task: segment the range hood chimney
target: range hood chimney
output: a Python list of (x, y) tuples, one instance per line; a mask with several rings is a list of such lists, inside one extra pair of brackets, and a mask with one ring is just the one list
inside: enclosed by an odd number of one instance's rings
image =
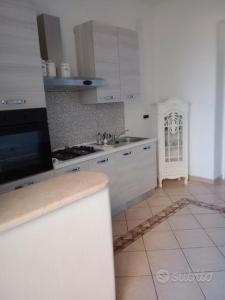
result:
[[(60, 21), (60, 17), (42, 14), (37, 17), (37, 21), (39, 37), (40, 48), (41, 56), (43, 60), (50, 60), (54, 62), (58, 67), (63, 60), (62, 41), (61, 36)], [(44, 84), (45, 90), (49, 92), (52, 91), (77, 91), (100, 87), (105, 85), (106, 83), (104, 79), (96, 78), (87, 78), (73, 77), (71, 78), (44, 78)]]

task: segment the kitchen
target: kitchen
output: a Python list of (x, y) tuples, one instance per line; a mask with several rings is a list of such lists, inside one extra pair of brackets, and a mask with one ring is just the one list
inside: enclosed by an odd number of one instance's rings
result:
[[(114, 260), (115, 264), (117, 299), (175, 299), (174, 291), (183, 290), (185, 294), (192, 293), (194, 299), (208, 298), (208, 290), (213, 291), (212, 285), (203, 287), (197, 281), (181, 285), (170, 282), (164, 286), (155, 279), (153, 251), (177, 251), (187, 272), (187, 263), (191, 266), (189, 272), (193, 273), (195, 269), (182, 247), (175, 240), (179, 240), (177, 231), (198, 230), (200, 235), (204, 235), (207, 247), (215, 244), (215, 252), (219, 251), (219, 265), (224, 271), (223, 243), (218, 245), (212, 236), (209, 240), (202, 231), (200, 213), (195, 214), (190, 207), (203, 205), (207, 217), (210, 209), (219, 212), (216, 221), (221, 230), (224, 226), (223, 213), (223, 182), (214, 188), (213, 184), (221, 174), (217, 168), (220, 155), (215, 156), (215, 165), (209, 165), (206, 172), (198, 172), (198, 166), (204, 162), (204, 156), (193, 156), (193, 147), (195, 140), (193, 136), (193, 119), (189, 120), (189, 109), (193, 118), (195, 110), (174, 97), (173, 89), (158, 99), (170, 99), (166, 104), (180, 109), (179, 126), (173, 120), (171, 125), (164, 125), (167, 139), (178, 131), (178, 152), (173, 152), (176, 142), (172, 141), (168, 159), (173, 168), (164, 174), (160, 151), (161, 137), (159, 133), (160, 122), (157, 129), (157, 116), (162, 108), (155, 100), (157, 80), (151, 70), (155, 68), (154, 58), (156, 54), (149, 45), (154, 39), (147, 38), (149, 3), (134, 1), (124, 1), (114, 4), (110, 1), (97, 1), (83, 5), (78, 1), (53, 4), (49, 1), (38, 1), (33, 5), (27, 0), (5, 0), (0, 3), (1, 38), (3, 47), (0, 59), (1, 67), (1, 102), (0, 106), (1, 148), (0, 198), (3, 202), (0, 206), (2, 239), (1, 244), (4, 250), (0, 259), (6, 261), (0, 278), (5, 288), (2, 292), (2, 299), (24, 299), (56, 299), (69, 298), (90, 299), (92, 291), (95, 299), (115, 299)], [(38, 245), (31, 237), (33, 232), (39, 235), (42, 246), (48, 242), (48, 237), (43, 235), (45, 230), (54, 236), (49, 244), (49, 250), (57, 245), (59, 249), (52, 256), (43, 251), (43, 256), (38, 254), (34, 270), (43, 259), (51, 270), (56, 268), (56, 276), (45, 268), (32, 275), (43, 288), (38, 292), (34, 282), (26, 292), (23, 287), (23, 279), (28, 280), (29, 270), (25, 267), (20, 283), (20, 272), (13, 275), (13, 262), (20, 268), (28, 264), (23, 253), (30, 255), (29, 249), (34, 249)], [(70, 246), (75, 247), (73, 258), (76, 263), (70, 269), (67, 261), (62, 259), (67, 267), (59, 269), (58, 260), (60, 250), (66, 258)], [(95, 256), (100, 259), (101, 255), (106, 258), (103, 263), (105, 288), (101, 288), (102, 274), (93, 260)], [(71, 276), (76, 276), (76, 268), (81, 269), (86, 259), (90, 260), (79, 280), (71, 283)], [(8, 257), (6, 249), (13, 248), (26, 238), (23, 249), (18, 246), (20, 257), (15, 251)], [(76, 242), (78, 233), (68, 229), (67, 224), (84, 232), (79, 234), (80, 250)], [(187, 226), (174, 225), (170, 218), (181, 218)], [(67, 231), (71, 237), (71, 245), (66, 238), (63, 246), (58, 244)], [(111, 217), (112, 215), (115, 260), (112, 256), (112, 238)], [(8, 289), (11, 275), (17, 292)], [(61, 271), (67, 280), (68, 285), (57, 279)], [(203, 194), (209, 197), (208, 207), (198, 194)], [(83, 235), (88, 235), (93, 244), (89, 246)], [(163, 189), (157, 187), (165, 177), (171, 180), (163, 182)], [(222, 110), (216, 110), (217, 126), (222, 127), (217, 114)], [(153, 249), (158, 238), (163, 244)], [(161, 7), (152, 2), (152, 11)], [(81, 289), (86, 279), (88, 290)], [(157, 224), (163, 225), (164, 230), (157, 230)], [(86, 206), (77, 211), (81, 201)], [(57, 219), (65, 223), (60, 229)], [(82, 256), (80, 252), (86, 246), (86, 253)], [(209, 206), (213, 193), (213, 207)], [(50, 286), (46, 288), (46, 281), (50, 280)], [(164, 289), (168, 291), (169, 297), (164, 295)], [(170, 263), (170, 255), (164, 259)], [(57, 235), (52, 226), (55, 222)], [(38, 232), (38, 226), (42, 226), (42, 231)], [(183, 180), (174, 182), (175, 177)], [(44, 271), (45, 283), (41, 278)], [(88, 231), (91, 226), (97, 229)], [(221, 131), (215, 136), (219, 139)], [(159, 167), (157, 172), (157, 154)], [(190, 138), (188, 131), (190, 122)], [(67, 209), (71, 204), (71, 212)], [(172, 128), (169, 134), (167, 128)], [(191, 181), (187, 183), (188, 175)], [(62, 195), (61, 201), (57, 195)], [(169, 245), (164, 245), (166, 239)], [(219, 280), (214, 280), (219, 286)], [(94, 275), (96, 280), (91, 282)]]

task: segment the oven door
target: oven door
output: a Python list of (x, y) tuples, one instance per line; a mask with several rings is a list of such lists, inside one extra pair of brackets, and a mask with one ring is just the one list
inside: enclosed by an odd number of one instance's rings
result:
[(8, 127), (1, 127), (0, 132), (0, 184), (8, 182), (28, 176), (47, 171), (53, 168), (51, 156), (51, 152), (48, 128), (47, 121), (41, 122), (29, 123), (25, 125), (19, 125)]

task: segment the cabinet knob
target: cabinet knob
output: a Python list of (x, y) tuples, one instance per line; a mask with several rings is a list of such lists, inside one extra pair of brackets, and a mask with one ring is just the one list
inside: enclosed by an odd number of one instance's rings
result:
[(151, 146), (147, 146), (142, 149), (144, 150), (150, 150), (151, 148)]
[(132, 154), (131, 150), (130, 152), (123, 153), (123, 156), (127, 156)]
[(134, 99), (136, 97), (133, 95), (129, 95), (128, 94), (127, 99)]
[(9, 100), (4, 99), (2, 101), (1, 99), (1, 104), (6, 105), (18, 105), (25, 104), (26, 102), (26, 100), (22, 99), (7, 99)]
[(71, 170), (69, 170), (65, 173), (79, 172), (80, 171), (80, 167), (78, 167)]
[(112, 100), (116, 99), (116, 96), (105, 96), (104, 99), (107, 100)]
[(104, 159), (97, 162), (99, 164), (105, 163), (109, 161), (108, 157), (107, 159)]

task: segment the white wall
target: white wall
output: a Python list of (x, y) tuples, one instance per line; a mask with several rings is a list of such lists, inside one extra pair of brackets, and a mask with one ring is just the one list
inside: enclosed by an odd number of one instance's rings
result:
[[(54, 0), (35, 0), (39, 13), (46, 13), (58, 15), (61, 19), (64, 57), (73, 67), (74, 74), (76, 74), (76, 61), (73, 31), (73, 26), (91, 19), (95, 19), (137, 30), (140, 37), (141, 82), (142, 86), (141, 102), (125, 104), (125, 118), (126, 128), (130, 128), (130, 135), (156, 136), (156, 131), (155, 113), (150, 104), (165, 98), (176, 96), (190, 102), (191, 106), (190, 119), (190, 175), (212, 179), (221, 175), (221, 145), (222, 131), (218, 132), (216, 128), (222, 128), (221, 108), (222, 104), (218, 91), (217, 78), (217, 29), (219, 21), (225, 19), (225, 0), (150, 0)], [(142, 120), (143, 113), (150, 114), (150, 119)]]
[(217, 115), (221, 108), (220, 98), (216, 103), (217, 55), (217, 27), (220, 20), (225, 18), (225, 1), (203, 0), (169, 0), (171, 1), (162, 2), (154, 7), (154, 12), (149, 23), (152, 28), (153, 62), (153, 77), (154, 81), (153, 98), (158, 100), (172, 96), (176, 96), (191, 102), (190, 125), (190, 175), (204, 177), (211, 179), (221, 175), (221, 156), (220, 145), (214, 146), (214, 142), (220, 140), (221, 136), (221, 132), (215, 136), (215, 124), (219, 129), (221, 126), (221, 116), (216, 123), (215, 110), (217, 110)]

